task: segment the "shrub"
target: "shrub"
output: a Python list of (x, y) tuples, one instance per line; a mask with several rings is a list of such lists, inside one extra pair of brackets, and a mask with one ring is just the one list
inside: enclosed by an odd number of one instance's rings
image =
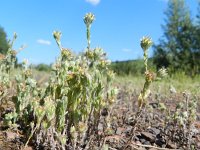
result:
[(35, 66), (33, 66), (36, 70), (40, 71), (44, 71), (47, 72), (51, 71), (51, 69), (50, 65), (45, 64), (41, 63), (42, 64), (39, 64)]
[[(52, 69), (52, 73), (48, 83), (43, 89), (39, 87), (36, 80), (32, 76), (32, 72), (25, 62), (22, 65), (22, 70), (21, 74), (17, 75), (15, 79), (16, 83), (16, 93), (12, 98), (15, 105), (13, 112), (6, 114), (4, 121), (5, 125), (9, 125), (11, 127), (16, 127), (18, 126), (24, 130), (27, 136), (27, 141), (25, 146), (29, 143), (32, 138), (36, 140), (36, 147), (39, 148), (47, 146), (48, 148), (55, 149), (57, 148), (62, 149), (76, 149), (90, 144), (90, 140), (92, 136), (97, 136), (97, 131), (102, 108), (107, 108), (113, 101), (115, 97), (116, 91), (111, 85), (114, 74), (109, 68), (110, 62), (106, 59), (106, 55), (103, 50), (104, 49), (98, 47), (93, 49), (90, 48), (90, 28), (94, 18), (93, 14), (90, 13), (85, 16), (84, 21), (87, 28), (87, 37), (88, 45), (86, 50), (80, 55), (76, 55), (71, 52), (70, 49), (64, 48), (61, 43), (61, 32), (55, 31), (53, 35), (60, 50), (61, 55), (53, 65)], [(11, 68), (14, 61), (11, 56), (13, 56), (12, 50), (9, 50), (5, 62), (5, 66), (1, 65), (2, 70), (5, 72), (5, 78), (2, 74), (1, 76), (3, 82), (4, 87), (9, 79), (9, 71)]]

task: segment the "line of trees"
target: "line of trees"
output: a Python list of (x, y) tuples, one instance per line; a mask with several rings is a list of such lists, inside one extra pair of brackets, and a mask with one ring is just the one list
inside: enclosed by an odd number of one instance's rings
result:
[[(143, 59), (137, 59), (139, 60), (134, 60), (122, 61), (118, 61), (112, 62), (111, 67), (112, 71), (113, 69), (114, 71), (117, 75), (130, 75), (139, 76), (145, 72), (145, 68), (144, 64)], [(151, 57), (148, 61), (148, 63), (151, 68), (151, 70), (156, 70), (156, 68), (154, 64), (153, 65), (153, 60)]]
[(167, 9), (165, 12), (165, 25), (162, 26), (164, 31), (163, 35), (160, 39), (158, 44), (154, 46), (154, 54), (153, 61), (157, 68), (159, 68), (163, 66), (169, 68), (170, 72), (184, 71), (186, 73), (190, 75), (194, 75), (200, 73), (200, 3), (199, 1), (198, 8), (198, 13), (195, 19), (194, 20), (191, 18), (190, 11), (187, 6), (185, 2), (185, 0), (169, 0)]

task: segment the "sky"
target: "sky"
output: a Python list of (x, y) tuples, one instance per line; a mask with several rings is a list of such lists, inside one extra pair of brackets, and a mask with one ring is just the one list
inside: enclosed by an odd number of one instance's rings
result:
[[(164, 20), (165, 18), (164, 12), (167, 7), (167, 0), (13, 0), (1, 0), (0, 19), (0, 26), (4, 28), (8, 39), (12, 39), (13, 33), (16, 32), (18, 36), (13, 49), (18, 49), (24, 44), (26, 48), (17, 55), (19, 62), (23, 61), (24, 59), (28, 59), (29, 63), (35, 64), (44, 63), (49, 64), (54, 62), (59, 55), (60, 52), (52, 35), (53, 31), (57, 30), (62, 32), (62, 37), (61, 39), (63, 47), (70, 48), (73, 52), (78, 53), (85, 50), (87, 46), (86, 35), (86, 29), (83, 18), (86, 13), (91, 12), (95, 15), (95, 20), (92, 25), (91, 30), (91, 48), (102, 47), (107, 54), (108, 59), (115, 61), (129, 60), (142, 58), (143, 52), (140, 46), (140, 39), (144, 36), (150, 36), (156, 44), (163, 34), (163, 31), (161, 25), (165, 24)], [(195, 18), (197, 10), (197, 0), (185, 0), (191, 12), (192, 17)], [(150, 56), (154, 51), (150, 48)]]

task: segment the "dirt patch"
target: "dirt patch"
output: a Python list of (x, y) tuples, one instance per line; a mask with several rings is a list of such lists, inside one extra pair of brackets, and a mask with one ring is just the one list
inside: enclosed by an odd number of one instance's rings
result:
[[(113, 150), (126, 150), (133, 149), (150, 150), (162, 148), (169, 149), (200, 149), (200, 124), (199, 109), (197, 115), (197, 120), (191, 124), (190, 128), (186, 127), (181, 127), (167, 119), (166, 113), (165, 113), (159, 108), (160, 102), (164, 103), (166, 107), (170, 110), (169, 114), (173, 114), (176, 108), (176, 104), (184, 98), (180, 92), (175, 95), (161, 96), (159, 104), (154, 95), (149, 96), (149, 104), (146, 109), (142, 111), (137, 119), (138, 114), (137, 99), (138, 95), (136, 91), (128, 91), (125, 87), (121, 86), (119, 92), (118, 97), (114, 105), (109, 110), (105, 109), (102, 112), (102, 116), (98, 128), (98, 135), (104, 144), (104, 148), (107, 148)], [(3, 128), (3, 116), (1, 116), (0, 133), (0, 150), (18, 150), (24, 148), (24, 144), (26, 143), (26, 139), (23, 134), (20, 130), (12, 130), (7, 128)], [(93, 138), (93, 146), (87, 149), (99, 149), (97, 144), (95, 144), (98, 139)], [(36, 149), (30, 145), (24, 149), (29, 150)], [(107, 126), (105, 129), (105, 120), (107, 120)], [(8, 108), (5, 108), (4, 111), (9, 110)], [(3, 112), (0, 114), (4, 114), (7, 112)]]

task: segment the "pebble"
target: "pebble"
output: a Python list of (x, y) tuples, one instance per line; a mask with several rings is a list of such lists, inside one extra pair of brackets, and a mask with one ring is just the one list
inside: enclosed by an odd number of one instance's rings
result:
[(127, 136), (130, 136), (131, 135), (131, 131), (133, 127), (131, 126), (130, 126), (126, 128), (125, 132)]
[(116, 133), (117, 135), (121, 135), (124, 131), (125, 129), (121, 127), (118, 127)]
[(165, 143), (164, 139), (156, 139), (155, 144), (159, 146), (159, 147), (163, 147), (163, 146)]
[(150, 127), (149, 132), (156, 135), (160, 134), (161, 131), (159, 129), (155, 128), (151, 128)]
[(10, 131), (6, 131), (5, 134), (8, 141), (9, 141), (13, 140), (17, 137), (19, 136), (15, 133)]
[(142, 132), (141, 134), (142, 138), (144, 138), (152, 143), (153, 141), (154, 143), (156, 138), (154, 137), (156, 136), (151, 133), (147, 132)]
[(172, 149), (176, 149), (178, 147), (176, 145), (169, 141), (170, 142), (168, 142), (166, 147)]

